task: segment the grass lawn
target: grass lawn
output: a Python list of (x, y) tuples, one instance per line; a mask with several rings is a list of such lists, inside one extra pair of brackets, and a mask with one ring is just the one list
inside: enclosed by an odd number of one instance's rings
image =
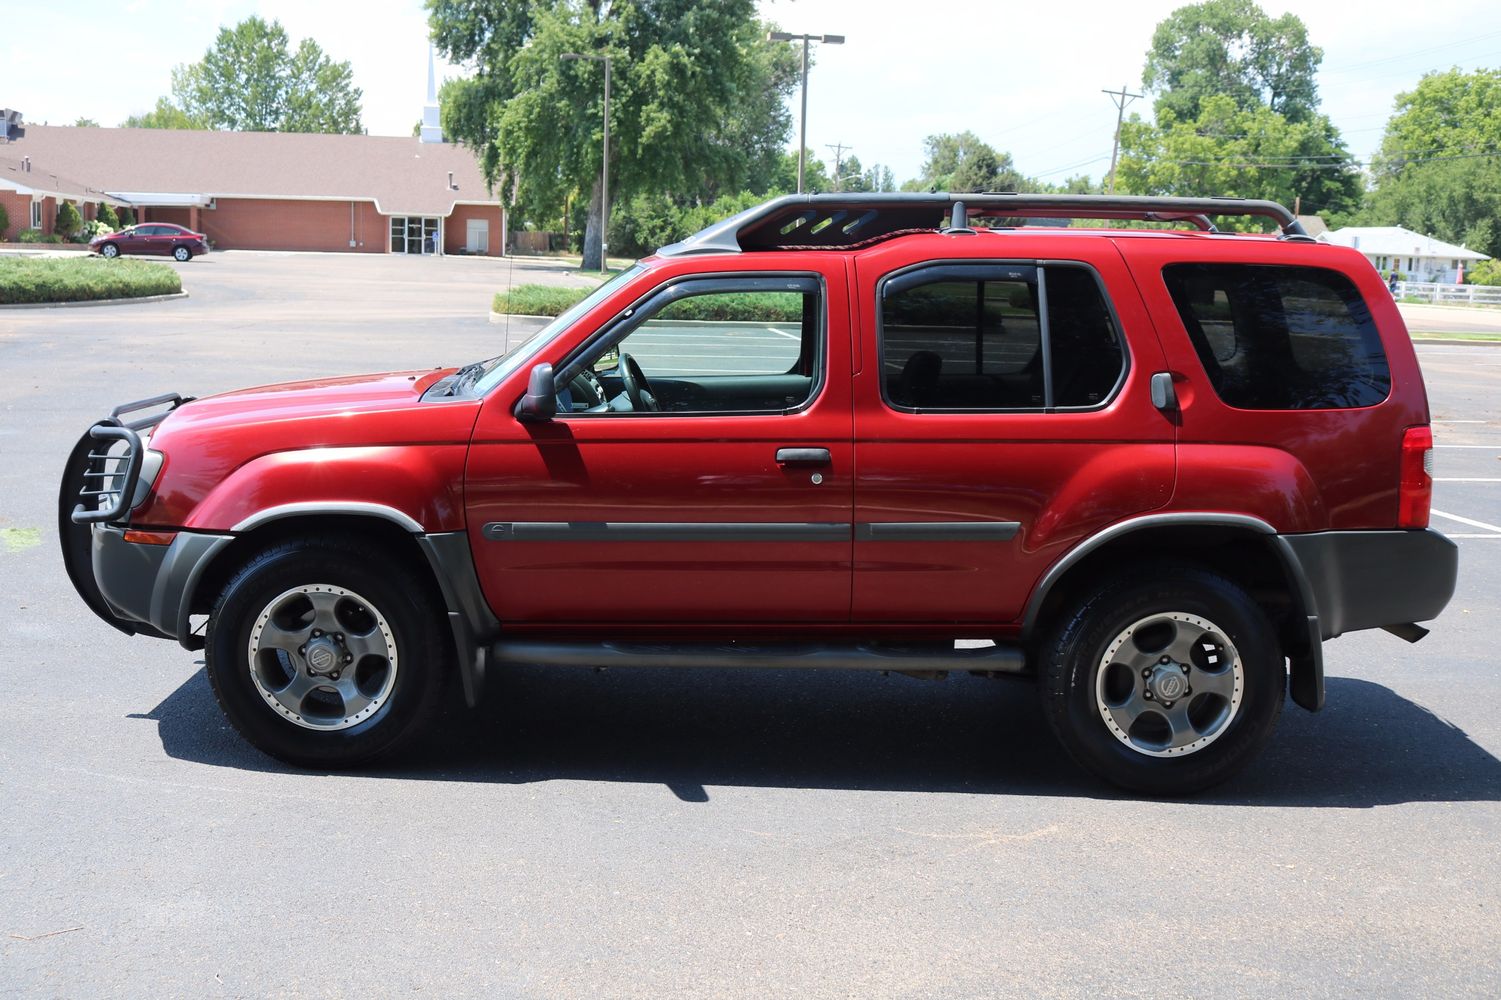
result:
[(50, 258), (4, 257), (0, 259), (0, 304), (27, 304), (72, 302), (131, 298), (180, 293), (181, 289), (180, 275), (166, 264), (133, 260), (106, 260), (98, 258)]

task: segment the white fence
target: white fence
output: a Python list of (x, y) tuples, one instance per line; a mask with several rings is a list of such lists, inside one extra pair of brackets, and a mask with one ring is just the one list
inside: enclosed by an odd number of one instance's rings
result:
[(1436, 304), (1475, 305), (1501, 305), (1501, 286), (1481, 285), (1463, 285), (1439, 283), (1399, 282), (1395, 295), (1400, 300), (1409, 298)]

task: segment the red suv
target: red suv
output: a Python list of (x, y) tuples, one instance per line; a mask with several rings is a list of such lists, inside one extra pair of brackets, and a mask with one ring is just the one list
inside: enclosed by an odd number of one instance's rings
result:
[(123, 254), (159, 255), (172, 257), (183, 263), (196, 256), (208, 253), (209, 247), (206, 236), (175, 224), (163, 223), (144, 223), (127, 228), (115, 233), (101, 234), (90, 241), (90, 249), (106, 258), (114, 258)]
[[(1208, 787), (1246, 764), (1271, 733), (1285, 696), (1312, 711), (1324, 702), (1322, 640), (1377, 626), (1415, 642), (1453, 594), (1458, 549), (1429, 527), (1431, 429), (1421, 374), (1402, 321), (1380, 277), (1356, 251), (1311, 242), (1283, 206), (1235, 200), (907, 194), (784, 197), (714, 226), (627, 269), (509, 355), (456, 369), (323, 379), (187, 400), (174, 394), (123, 406), (88, 430), (66, 466), (59, 509), (66, 566), (84, 602), (114, 627), (205, 649), (208, 676), (229, 719), (254, 746), (291, 763), (322, 768), (367, 762), (422, 729), (452, 673), (473, 705), (488, 673), (516, 664), (815, 667), (940, 675), (951, 670), (1036, 679), (1051, 727), (1073, 758), (1111, 782), (1157, 794)], [(1199, 232), (1020, 226), (1027, 217), (1186, 220)], [(1213, 215), (1269, 216), (1280, 236), (1219, 234)]]

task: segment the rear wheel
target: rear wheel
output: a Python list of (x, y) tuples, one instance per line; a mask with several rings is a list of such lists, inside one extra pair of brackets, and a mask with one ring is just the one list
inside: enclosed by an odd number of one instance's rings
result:
[(1048, 721), (1062, 744), (1080, 764), (1114, 784), (1153, 794), (1188, 794), (1224, 781), (1247, 764), (1265, 743), (1281, 711), (1287, 675), (1273, 627), (1260, 607), (1234, 583), (1202, 568), (1180, 564), (1163, 564), (1102, 581), (1073, 610), (1039, 648), (1039, 670)]
[(219, 703), (236, 729), (257, 748), (288, 763), (317, 768), (340, 768), (361, 764), (388, 753), (420, 731), (439, 704), (450, 658), (439, 611), (428, 596), (427, 582), (403, 565), (372, 567), (370, 558), (338, 543), (308, 540), (282, 544), (255, 557), (230, 580), (213, 608), (206, 637), (206, 669)]
[(173, 258), (180, 262), (185, 262), (191, 259), (192, 255), (192, 251), (187, 246), (179, 246), (173, 249), (172, 254)]

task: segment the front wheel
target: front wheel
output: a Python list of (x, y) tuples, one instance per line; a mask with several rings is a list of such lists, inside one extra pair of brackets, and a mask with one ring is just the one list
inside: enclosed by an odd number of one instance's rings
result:
[(440, 614), (423, 579), (404, 566), (375, 567), (354, 548), (326, 541), (305, 540), (276, 546), (253, 559), (230, 580), (213, 608), (206, 635), (205, 666), (217, 699), (232, 724), (253, 745), (272, 756), (299, 766), (329, 769), (356, 766), (388, 753), (422, 730), (439, 703), (450, 660)]
[(188, 247), (184, 246), (179, 246), (173, 249), (172, 256), (179, 262), (185, 262), (191, 259), (192, 253)]
[(99, 252), (101, 256), (107, 259), (113, 259), (119, 256), (120, 252), (118, 246), (112, 243), (106, 243), (101, 247)]
[(1287, 675), (1272, 625), (1260, 607), (1238, 586), (1200, 566), (1164, 564), (1101, 581), (1066, 617), (1039, 649), (1039, 673), (1049, 725), (1066, 749), (1081, 765), (1108, 781), (1136, 791), (1168, 795), (1193, 793), (1225, 780), (1249, 763), (1264, 744), (1281, 712)]

